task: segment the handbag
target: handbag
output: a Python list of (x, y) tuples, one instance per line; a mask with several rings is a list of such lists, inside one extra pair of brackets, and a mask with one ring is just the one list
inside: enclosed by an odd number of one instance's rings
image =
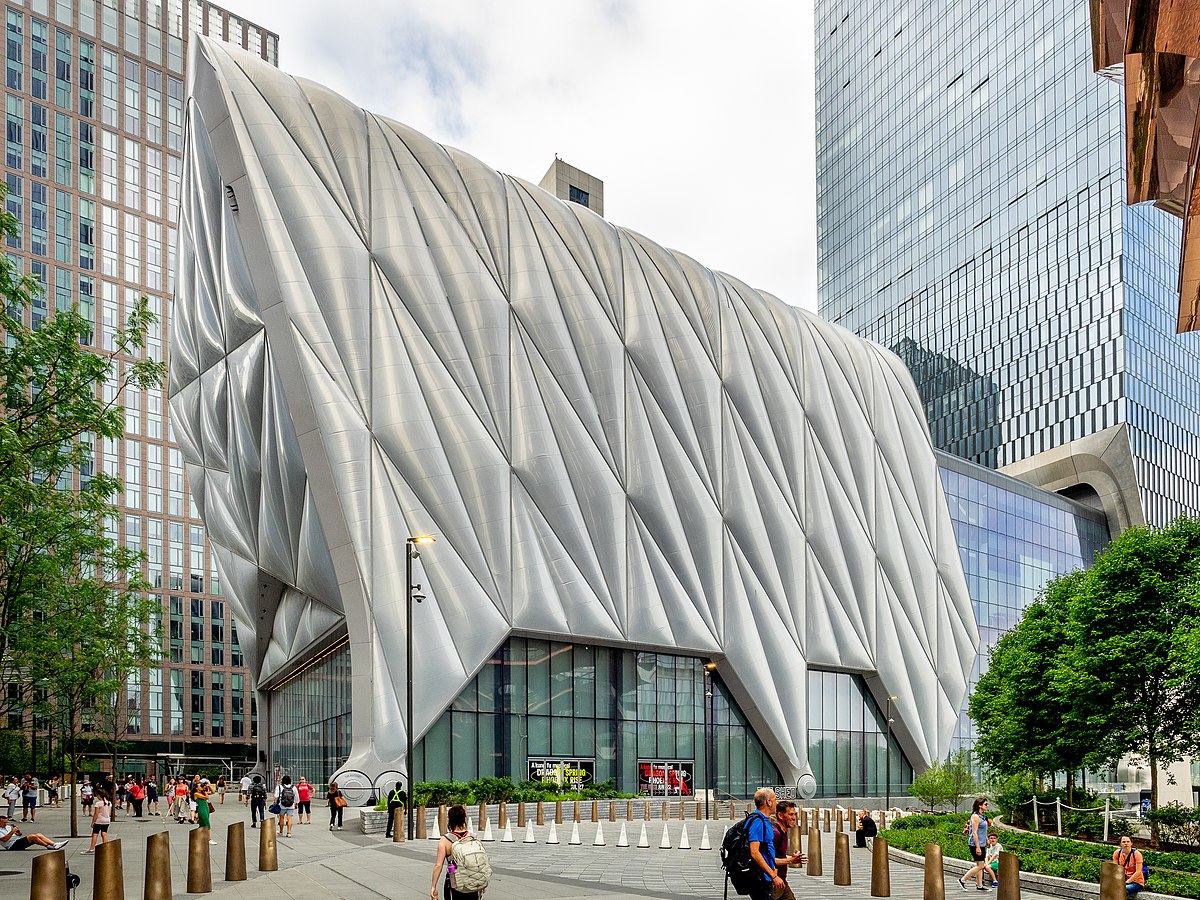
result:
[(348, 801), (343, 797), (340, 792), (334, 799), (334, 803), (336, 807), (340, 808), (344, 808), (348, 806)]
[(276, 802), (271, 804), (268, 808), (269, 812), (274, 815), (280, 815), (282, 811), (282, 807)]

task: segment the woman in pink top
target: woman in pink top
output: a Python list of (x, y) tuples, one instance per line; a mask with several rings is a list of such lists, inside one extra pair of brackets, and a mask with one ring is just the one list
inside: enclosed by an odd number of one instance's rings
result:
[(298, 824), (311, 824), (311, 804), (313, 789), (311, 784), (307, 782), (306, 778), (301, 777), (296, 787), (297, 798), (298, 802)]
[(101, 787), (95, 790), (92, 823), (92, 833), (90, 847), (83, 853), (93, 853), (98, 840), (104, 842), (108, 841), (107, 833), (112, 819), (113, 803), (107, 791)]

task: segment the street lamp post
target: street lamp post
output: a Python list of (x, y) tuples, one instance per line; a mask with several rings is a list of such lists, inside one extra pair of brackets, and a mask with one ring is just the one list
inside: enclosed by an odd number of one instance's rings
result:
[(887, 698), (886, 715), (885, 772), (886, 770), (885, 779), (886, 783), (885, 790), (885, 819), (886, 817), (886, 810), (890, 808), (890, 796), (891, 782), (890, 778), (891, 766), (891, 727), (893, 720), (891, 716), (891, 710), (892, 702), (897, 699), (897, 695), (892, 695)]
[(713, 793), (716, 767), (714, 758), (715, 744), (715, 709), (710, 712), (710, 706), (714, 706), (714, 692), (713, 677), (718, 664), (710, 661), (704, 664), (704, 729), (705, 751), (705, 785), (706, 789), (705, 804), (705, 818), (710, 819), (710, 800)]
[(413, 601), (420, 602), (424, 599), (424, 595), (417, 593), (421, 586), (412, 584), (412, 567), (413, 559), (420, 556), (416, 544), (433, 543), (436, 539), (433, 535), (408, 536), (406, 543), (406, 562), (405, 575), (406, 597), (406, 637), (407, 691), (406, 727), (407, 745), (406, 766), (408, 778), (408, 800), (406, 804), (406, 835), (409, 840), (414, 840), (414, 805), (413, 801), (414, 712), (413, 683), (414, 670), (413, 659), (414, 646), (413, 637)]

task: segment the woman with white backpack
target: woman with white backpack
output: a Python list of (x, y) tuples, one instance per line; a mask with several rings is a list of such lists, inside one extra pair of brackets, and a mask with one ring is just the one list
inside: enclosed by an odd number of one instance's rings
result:
[(432, 900), (438, 900), (438, 883), (444, 863), (448, 866), (443, 900), (478, 900), (486, 889), (492, 870), (485, 850), (477, 837), (468, 830), (466, 822), (466, 808), (460, 804), (449, 808), (447, 819), (448, 831), (439, 839), (437, 855), (433, 867), (431, 893)]

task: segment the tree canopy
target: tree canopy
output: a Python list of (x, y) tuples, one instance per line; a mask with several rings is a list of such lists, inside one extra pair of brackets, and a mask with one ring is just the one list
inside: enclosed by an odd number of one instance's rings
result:
[[(164, 365), (144, 357), (145, 338), (154, 321), (144, 300), (133, 306), (123, 326), (101, 336), (105, 350), (93, 350), (94, 328), (77, 308), (56, 310), (48, 319), (33, 321), (34, 300), (43, 290), (35, 279), (20, 276), (11, 261), (0, 256), (0, 327), (5, 337), (0, 354), (0, 677), (21, 689), (14, 698), (4, 694), (0, 703), (37, 712), (52, 708), (68, 726), (68, 739), (78, 734), (85, 711), (124, 693), (124, 677), (156, 659), (159, 640), (154, 629), (159, 603), (146, 595), (147, 585), (140, 575), (142, 555), (123, 547), (117, 539), (115, 503), (123, 487), (115, 471), (96, 466), (97, 444), (123, 438), (125, 422), (120, 400), (126, 388), (145, 389), (160, 384)], [(0, 234), (14, 234), (16, 221), (6, 213), (0, 214)]]
[(1097, 557), (1091, 569), (1054, 578), (1027, 609), (1017, 626), (998, 640), (968, 705), (979, 730), (976, 755), (1001, 776), (1026, 771), (1040, 776), (1113, 762), (1130, 753), (1142, 757), (1151, 769), (1151, 806), (1158, 807), (1158, 769), (1196, 750), (1200, 707), (1200, 519), (1182, 518), (1163, 528), (1139, 527), (1128, 529)]

